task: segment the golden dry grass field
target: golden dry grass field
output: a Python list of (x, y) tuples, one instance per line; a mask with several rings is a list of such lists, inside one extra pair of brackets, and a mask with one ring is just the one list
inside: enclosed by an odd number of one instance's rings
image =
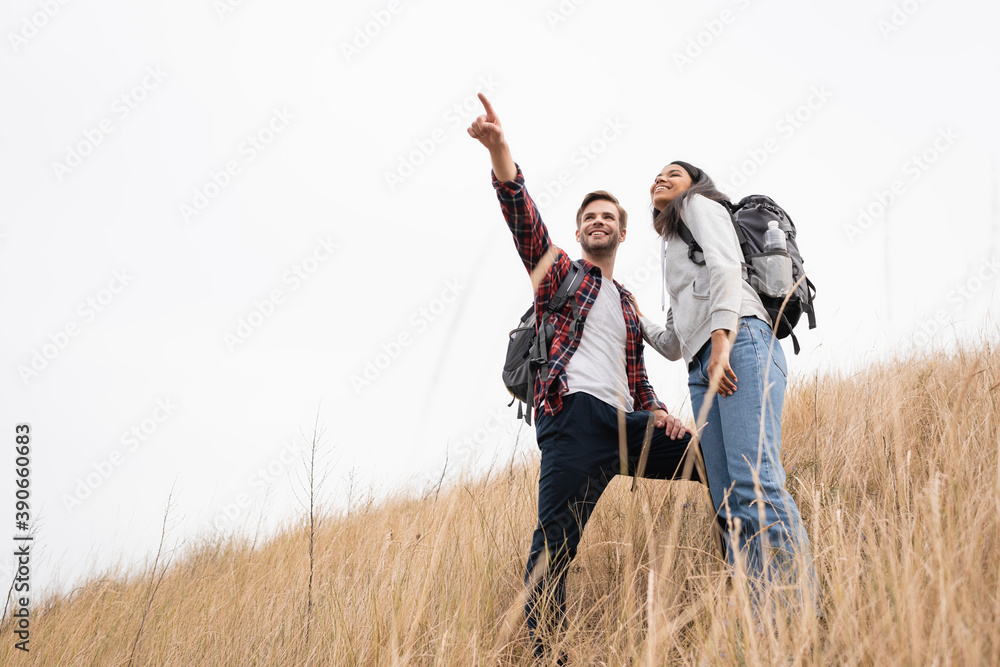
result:
[[(1000, 354), (982, 341), (953, 353), (930, 352), (849, 374), (792, 379), (785, 402), (783, 452), (789, 485), (809, 530), (821, 589), (822, 619), (800, 614), (761, 628), (748, 613), (741, 587), (728, 585), (727, 568), (712, 553), (705, 495), (698, 484), (642, 481), (631, 494), (627, 478), (617, 478), (597, 507), (569, 576), (567, 628), (559, 644), (574, 665), (802, 664), (807, 665), (999, 665), (1000, 654)], [(15, 665), (203, 665), (532, 665), (520, 612), (523, 566), (534, 521), (538, 458), (496, 467), (486, 477), (457, 482), (423, 498), (400, 498), (324, 518), (314, 539), (313, 606), (308, 608), (310, 565), (309, 524), (301, 521), (255, 549), (247, 537), (198, 544), (175, 556), (161, 581), (151, 568), (127, 577), (113, 571), (34, 607), (30, 655), (14, 650), (9, 618), (0, 629), (0, 665)]]

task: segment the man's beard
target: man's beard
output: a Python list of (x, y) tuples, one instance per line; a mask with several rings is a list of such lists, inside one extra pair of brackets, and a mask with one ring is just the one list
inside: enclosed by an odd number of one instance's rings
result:
[(596, 257), (606, 257), (614, 254), (619, 244), (620, 233), (610, 233), (600, 245), (591, 245), (589, 236), (583, 236), (580, 241), (582, 249), (591, 256)]

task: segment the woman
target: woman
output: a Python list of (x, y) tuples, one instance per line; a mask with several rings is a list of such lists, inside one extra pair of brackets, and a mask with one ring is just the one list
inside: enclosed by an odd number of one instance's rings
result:
[[(668, 165), (657, 175), (650, 190), (653, 207), (654, 226), (663, 244), (664, 283), (670, 300), (665, 327), (641, 317), (645, 341), (669, 360), (683, 358), (688, 365), (692, 409), (701, 431), (701, 444), (713, 503), (720, 517), (726, 518), (736, 539), (728, 551), (730, 563), (735, 564), (735, 546), (744, 559), (756, 593), (762, 592), (761, 579), (767, 569), (768, 578), (776, 583), (798, 571), (798, 564), (805, 563), (806, 589), (812, 592), (814, 587), (809, 544), (796, 504), (785, 488), (785, 474), (780, 459), (781, 415), (788, 368), (780, 344), (772, 339), (771, 321), (759, 298), (741, 274), (743, 257), (724, 197), (704, 171), (679, 160)], [(677, 235), (684, 224), (703, 251), (705, 264), (697, 264), (688, 256), (688, 245)], [(709, 396), (711, 381), (717, 382), (717, 394)], [(704, 401), (710, 400), (707, 417), (702, 415)]]

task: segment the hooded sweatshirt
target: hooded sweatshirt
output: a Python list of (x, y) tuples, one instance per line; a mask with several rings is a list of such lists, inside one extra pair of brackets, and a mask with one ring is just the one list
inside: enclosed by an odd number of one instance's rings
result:
[(716, 329), (736, 330), (740, 317), (754, 316), (771, 325), (771, 321), (758, 296), (743, 276), (743, 257), (730, 214), (723, 205), (696, 193), (686, 199), (681, 212), (681, 217), (704, 253), (705, 265), (695, 264), (688, 256), (688, 245), (679, 237), (672, 238), (663, 252), (663, 278), (669, 301), (665, 327), (646, 317), (641, 318), (644, 340), (669, 360), (684, 359), (688, 365)]

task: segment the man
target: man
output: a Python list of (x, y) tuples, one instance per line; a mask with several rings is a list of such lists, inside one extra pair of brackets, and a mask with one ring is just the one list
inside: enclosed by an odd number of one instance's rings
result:
[[(576, 216), (576, 238), (581, 246), (585, 278), (575, 296), (579, 309), (579, 323), (573, 328), (569, 308), (550, 316), (556, 331), (550, 347), (548, 379), (535, 378), (536, 439), (541, 452), (538, 516), (526, 569), (527, 600), (525, 610), (536, 653), (545, 651), (540, 635), (545, 626), (560, 625), (565, 614), (565, 577), (587, 520), (611, 478), (617, 473), (663, 479), (700, 479), (691, 462), (684, 460), (691, 435), (679, 420), (669, 415), (649, 384), (644, 366), (641, 330), (631, 294), (612, 279), (618, 245), (626, 239), (627, 214), (610, 193), (599, 191), (587, 194)], [(478, 95), (486, 111), (467, 130), (490, 151), (493, 170), (493, 184), (519, 254), (534, 283), (536, 323), (571, 267), (568, 254), (552, 245), (537, 208), (525, 189), (522, 172), (513, 160), (496, 113), (484, 95)], [(619, 437), (624, 433), (628, 471), (621, 470)], [(652, 430), (644, 466), (640, 462), (648, 430)]]

